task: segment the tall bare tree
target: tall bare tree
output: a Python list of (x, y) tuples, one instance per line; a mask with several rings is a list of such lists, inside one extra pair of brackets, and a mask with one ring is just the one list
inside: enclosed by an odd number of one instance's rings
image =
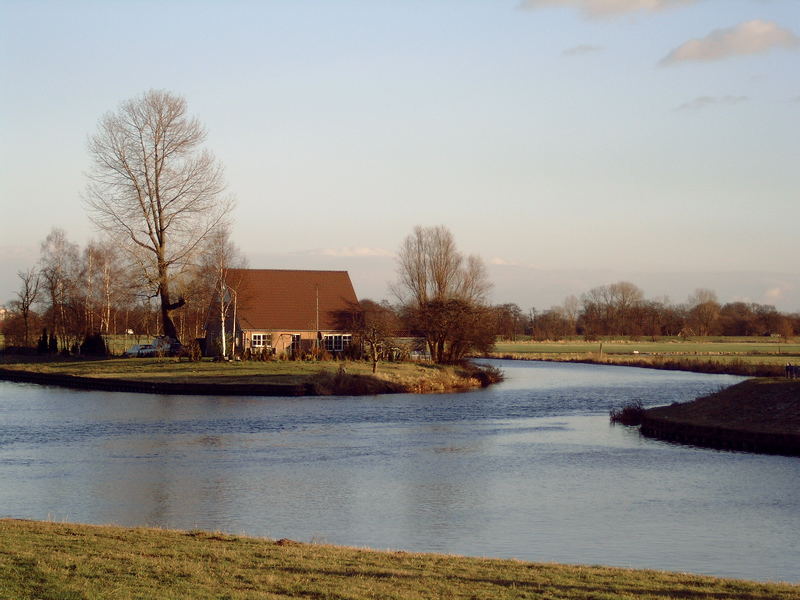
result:
[(206, 136), (205, 129), (196, 118), (188, 116), (186, 99), (166, 91), (152, 90), (122, 104), (117, 111), (106, 114), (99, 123), (97, 133), (90, 138), (89, 147), (92, 162), (85, 200), (92, 219), (99, 228), (123, 242), (154, 293), (160, 300), (163, 335), (178, 339), (177, 331), (170, 314), (185, 303), (183, 297), (174, 302), (170, 294), (172, 279), (185, 268), (198, 247), (224, 220), (232, 207), (232, 199), (224, 197), (225, 186), (221, 164), (203, 146)]

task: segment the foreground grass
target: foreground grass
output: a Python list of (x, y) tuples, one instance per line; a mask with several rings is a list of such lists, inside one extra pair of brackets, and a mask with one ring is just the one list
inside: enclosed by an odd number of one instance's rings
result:
[(598, 599), (702, 599), (800, 600), (800, 585), (766, 584), (665, 572), (525, 563), (518, 561), (395, 552), (382, 552), (206, 533), (0, 520), (0, 598), (55, 600), (114, 598), (148, 598), (239, 599), (260, 598), (401, 599), (424, 598), (504, 599), (537, 598), (555, 600)]
[[(172, 358), (144, 358), (93, 360), (67, 359), (53, 359), (33, 360), (29, 357), (18, 359), (14, 357), (2, 357), (0, 367), (27, 371), (84, 377), (154, 382), (205, 384), (294, 385), (311, 384), (322, 393), (359, 393), (357, 389), (348, 390), (348, 386), (364, 388), (364, 393), (397, 392), (439, 392), (481, 386), (480, 381), (462, 367), (437, 365), (423, 362), (379, 362), (377, 373), (373, 376), (371, 363), (356, 361), (305, 362), (301, 361), (269, 361), (214, 362), (210, 360), (194, 362)], [(342, 366), (348, 376), (343, 378), (338, 375)]]

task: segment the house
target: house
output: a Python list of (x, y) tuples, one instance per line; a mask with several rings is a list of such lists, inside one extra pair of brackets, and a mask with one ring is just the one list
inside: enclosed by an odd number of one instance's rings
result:
[(352, 341), (352, 332), (347, 327), (347, 316), (358, 310), (358, 301), (347, 271), (334, 271), (256, 269), (229, 269), (227, 273), (225, 302), (220, 306), (219, 297), (212, 307), (207, 327), (206, 349), (209, 354), (219, 353), (222, 325), (221, 312), (225, 313), (226, 344), (228, 355), (233, 341), (236, 354), (269, 352), (275, 354), (297, 355), (319, 348), (334, 353), (341, 353), (349, 347)]

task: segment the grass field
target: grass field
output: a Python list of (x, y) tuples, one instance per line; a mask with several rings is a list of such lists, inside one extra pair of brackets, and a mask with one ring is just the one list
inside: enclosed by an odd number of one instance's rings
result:
[(126, 599), (133, 598), (162, 599), (187, 598), (198, 599), (305, 598), (353, 600), (378, 598), (404, 600), (424, 598), (470, 599), (511, 599), (538, 598), (551, 600), (616, 599), (665, 600), (689, 599), (698, 600), (800, 600), (800, 585), (766, 584), (654, 571), (528, 563), (519, 561), (396, 552), (385, 552), (260, 539), (196, 531), (188, 532), (6, 520), (0, 520), (0, 597), (19, 600)]
[[(349, 378), (373, 378), (371, 363), (360, 361), (253, 361), (215, 362), (207, 359), (195, 362), (174, 358), (143, 358), (88, 360), (49, 358), (35, 361), (32, 357), (0, 357), (0, 367), (29, 371), (86, 377), (157, 382), (204, 384), (266, 384), (293, 385), (310, 383), (319, 385), (335, 378), (342, 366)], [(423, 362), (380, 362), (374, 378), (388, 383), (386, 391), (439, 392), (479, 386), (480, 382), (460, 367), (439, 365)]]
[[(715, 356), (724, 355), (776, 357), (781, 360), (793, 356), (800, 356), (800, 343), (793, 342), (764, 341), (764, 338), (743, 338), (725, 339), (720, 341), (705, 339), (697, 341), (684, 341), (676, 340), (652, 342), (648, 341), (629, 341), (611, 340), (602, 342), (602, 353), (607, 354), (627, 354), (696, 355)], [(566, 342), (498, 342), (494, 351), (499, 352), (525, 354), (571, 354), (600, 353), (601, 342), (570, 341)]]
[(786, 363), (800, 364), (800, 344), (793, 340), (788, 343), (776, 339), (754, 338), (704, 338), (692, 341), (677, 339), (656, 341), (641, 341), (605, 340), (601, 343), (572, 340), (567, 342), (498, 342), (493, 352), (489, 356), (500, 358), (570, 362), (584, 362), (715, 373), (726, 373), (749, 376), (781, 376)]

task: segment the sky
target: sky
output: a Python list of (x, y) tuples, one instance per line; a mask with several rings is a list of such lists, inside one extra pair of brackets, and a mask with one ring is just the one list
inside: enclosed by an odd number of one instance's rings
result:
[(449, 227), (461, 252), (482, 256), (494, 283), (491, 301), (544, 309), (596, 286), (627, 279), (642, 288), (647, 297), (683, 302), (695, 288), (713, 288), (722, 302), (740, 300), (772, 304), (782, 311), (800, 311), (800, 1), (794, 0), (566, 0), (156, 1), (0, 1), (0, 304), (12, 299), (19, 282), (15, 273), (36, 264), (40, 242), (56, 226), (81, 245), (98, 236), (81, 202), (89, 162), (87, 143), (103, 115), (152, 88), (181, 94), (208, 131), (207, 146), (225, 166), (229, 192), (236, 198), (232, 235), (253, 268), (348, 269), (359, 297), (392, 299), (388, 285), (396, 279), (394, 254), (415, 225)]

